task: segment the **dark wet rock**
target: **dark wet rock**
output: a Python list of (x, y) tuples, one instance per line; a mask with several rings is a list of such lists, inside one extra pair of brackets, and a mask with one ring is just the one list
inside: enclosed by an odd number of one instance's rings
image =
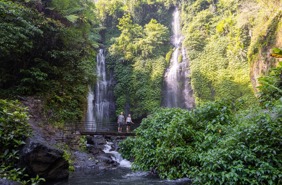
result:
[(103, 148), (97, 148), (93, 145), (88, 145), (87, 148), (88, 152), (94, 155), (96, 155), (104, 153), (102, 149)]
[(112, 159), (112, 155), (110, 154), (104, 153), (106, 154), (99, 155), (96, 157), (100, 164), (103, 164), (100, 166), (109, 167), (114, 167), (118, 166), (118, 162), (116, 162), (116, 161)]
[(94, 145), (94, 141), (92, 136), (87, 136), (86, 139), (87, 140), (87, 144), (92, 145)]
[(22, 184), (14, 181), (13, 181), (5, 179), (0, 179), (0, 185), (20, 185)]
[(26, 168), (28, 173), (32, 176), (34, 176), (38, 175), (41, 177), (45, 178), (47, 180), (54, 180), (67, 178), (69, 174), (68, 169), (69, 165), (67, 161), (63, 158), (63, 151), (62, 151), (50, 146), (45, 142), (42, 139), (33, 137), (28, 139), (25, 146), (22, 150), (21, 152), (20, 163), (21, 166)]
[(74, 165), (74, 166), (76, 169), (91, 168), (95, 168), (97, 165), (98, 161), (93, 155), (86, 153), (77, 151), (76, 150), (73, 154), (75, 158)]
[(93, 139), (95, 147), (99, 148), (104, 147), (104, 146), (107, 142), (105, 138), (102, 136), (94, 136)]

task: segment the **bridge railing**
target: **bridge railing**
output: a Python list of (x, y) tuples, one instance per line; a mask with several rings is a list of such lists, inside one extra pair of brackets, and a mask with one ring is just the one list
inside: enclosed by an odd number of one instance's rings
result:
[[(64, 128), (62, 131), (62, 134), (63, 136), (69, 133), (75, 133), (79, 134), (84, 133), (88, 133), (92, 134), (97, 133), (117, 133), (118, 131), (118, 124), (115, 122), (99, 122), (89, 121), (86, 121), (82, 122), (69, 122), (65, 123)], [(136, 123), (132, 125), (130, 129), (131, 133), (140, 125), (140, 123)], [(123, 125), (123, 129), (122, 132), (125, 133), (126, 131), (126, 125)]]
[[(86, 121), (82, 122), (78, 122), (74, 124), (69, 124), (75, 127), (74, 129), (77, 131), (84, 132), (117, 132), (118, 130), (118, 124), (115, 122), (101, 122), (89, 121)], [(141, 124), (136, 124), (132, 125), (130, 130), (132, 131), (140, 125)], [(123, 125), (123, 130), (125, 133), (126, 129), (126, 125)]]

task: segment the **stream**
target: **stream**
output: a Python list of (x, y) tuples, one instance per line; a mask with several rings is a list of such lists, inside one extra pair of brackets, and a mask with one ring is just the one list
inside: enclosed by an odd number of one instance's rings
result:
[(74, 173), (70, 174), (69, 179), (61, 182), (54, 183), (53, 185), (95, 185), (99, 184), (104, 185), (184, 185), (189, 184), (188, 180), (186, 179), (172, 180), (162, 180), (155, 175), (153, 175), (148, 172), (132, 172), (130, 168), (118, 167), (119, 168), (109, 170), (87, 169), (76, 170)]
[(176, 180), (162, 180), (156, 175), (149, 172), (135, 172), (131, 170), (131, 163), (121, 157), (120, 153), (116, 151), (111, 150), (111, 145), (114, 143), (107, 142), (103, 151), (107, 153), (112, 155), (112, 159), (119, 163), (118, 167), (110, 169), (101, 169), (97, 168), (89, 169), (76, 169), (75, 172), (71, 173), (68, 179), (58, 182), (51, 182), (45, 185), (186, 185), (191, 184), (189, 179), (185, 178)]

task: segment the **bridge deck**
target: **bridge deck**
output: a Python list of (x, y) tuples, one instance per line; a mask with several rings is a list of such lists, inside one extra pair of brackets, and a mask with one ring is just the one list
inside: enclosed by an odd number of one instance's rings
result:
[(95, 135), (114, 136), (135, 136), (135, 133), (133, 132), (132, 131), (137, 128), (140, 124), (137, 124), (131, 125), (131, 132), (126, 133), (126, 125), (123, 125), (123, 128), (121, 133), (119, 132), (117, 132), (117, 123), (112, 122), (104, 123), (86, 122), (80, 122), (78, 123), (66, 125), (64, 129), (67, 130), (73, 130), (77, 131), (82, 135), (89, 135), (93, 136)]
[(97, 131), (93, 132), (94, 131), (80, 131), (80, 134), (83, 135), (92, 135), (90, 136), (97, 135), (101, 135), (106, 136), (104, 135), (117, 136), (135, 136), (135, 133), (131, 132), (128, 133), (124, 132), (112, 132), (114, 131), (110, 132), (111, 131), (107, 132), (105, 132), (99, 131), (101, 132)]

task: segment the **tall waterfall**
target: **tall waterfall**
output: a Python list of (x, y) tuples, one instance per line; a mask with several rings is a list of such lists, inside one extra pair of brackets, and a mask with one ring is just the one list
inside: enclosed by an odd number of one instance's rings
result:
[(105, 59), (104, 50), (100, 49), (98, 54), (97, 57), (97, 61), (96, 70), (97, 80), (94, 88), (90, 88), (89, 90), (88, 99), (88, 106), (86, 120), (87, 121), (89, 125), (87, 126), (96, 129), (98, 123), (99, 124), (109, 122), (109, 121), (111, 114), (114, 110), (113, 99), (112, 101), (113, 96), (110, 87), (112, 85), (112, 81), (110, 77), (105, 73), (107, 72), (106, 67), (106, 63)]
[(189, 62), (186, 56), (186, 51), (184, 47), (182, 47), (182, 43), (184, 38), (181, 33), (180, 18), (180, 13), (177, 7), (173, 14), (173, 23), (172, 21), (173, 35), (171, 41), (174, 47), (174, 51), (173, 51), (171, 59), (169, 68), (166, 70), (164, 80), (164, 86), (163, 99), (162, 104), (166, 107), (176, 107), (185, 108), (189, 109), (194, 107), (193, 91), (190, 84), (189, 73), (190, 75), (189, 66)]

